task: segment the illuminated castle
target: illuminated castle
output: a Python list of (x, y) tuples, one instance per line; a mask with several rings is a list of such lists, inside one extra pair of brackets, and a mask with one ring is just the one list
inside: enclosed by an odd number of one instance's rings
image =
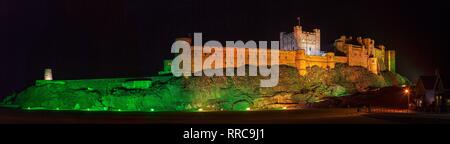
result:
[(291, 33), (280, 32), (280, 50), (292, 51), (301, 50), (305, 50), (306, 54), (309, 55), (322, 55), (325, 53), (321, 51), (320, 44), (320, 29), (314, 29), (313, 32), (309, 32), (303, 31), (302, 27), (299, 25), (300, 26), (295, 26), (293, 32)]
[(366, 68), (372, 72), (377, 73), (381, 71), (390, 71), (395, 72), (395, 50), (386, 50), (385, 45), (380, 45), (377, 47), (375, 47), (375, 41), (369, 38), (364, 38), (358, 37), (356, 40), (351, 37), (342, 36), (335, 41), (334, 45), (337, 50), (345, 54), (347, 58), (346, 62), (350, 66), (361, 66)]
[[(298, 70), (301, 75), (306, 75), (308, 67), (317, 66), (324, 68), (334, 68), (336, 63), (345, 63), (351, 66), (360, 66), (365, 68), (375, 74), (379, 74), (380, 71), (390, 71), (395, 72), (395, 50), (386, 50), (385, 46), (381, 45), (375, 48), (375, 41), (369, 38), (364, 38), (359, 37), (355, 40), (350, 37), (342, 36), (334, 42), (334, 46), (338, 53), (344, 53), (338, 57), (334, 52), (323, 52), (320, 48), (320, 29), (314, 29), (313, 32), (304, 32), (300, 24), (295, 26), (293, 32), (287, 34), (283, 32), (280, 35), (280, 63), (297, 67)], [(295, 50), (295, 54), (289, 53)]]
[[(327, 52), (321, 51), (320, 44), (320, 29), (314, 29), (313, 32), (308, 32), (303, 30), (300, 24), (293, 28), (293, 33), (288, 33), (280, 32), (279, 65), (286, 65), (296, 67), (300, 75), (306, 75), (310, 67), (316, 66), (327, 69), (331, 69), (335, 68), (336, 63), (344, 63), (350, 66), (358, 66), (363, 67), (375, 74), (378, 74), (382, 71), (390, 71), (395, 72), (395, 50), (386, 50), (385, 46), (381, 45), (375, 48), (375, 41), (369, 38), (364, 38), (358, 37), (356, 40), (351, 37), (342, 36), (334, 42), (334, 46), (337, 51), (335, 52)], [(253, 63), (249, 59), (249, 54), (260, 49), (245, 49), (245, 65), (259, 65), (259, 63)], [(236, 49), (231, 47), (224, 47), (223, 50), (224, 53), (223, 58), (224, 58), (223, 63), (227, 60), (237, 60), (236, 54), (230, 55), (226, 55), (225, 53), (227, 49)], [(165, 60), (164, 65), (165, 70), (159, 73), (170, 73), (170, 62)], [(192, 45), (192, 38), (180, 38), (177, 40), (186, 41)], [(266, 58), (270, 58), (270, 52), (274, 50), (268, 50)], [(203, 54), (203, 60), (212, 54)], [(239, 67), (243, 65), (234, 65), (234, 67)], [(335, 54), (339, 52), (339, 56)]]

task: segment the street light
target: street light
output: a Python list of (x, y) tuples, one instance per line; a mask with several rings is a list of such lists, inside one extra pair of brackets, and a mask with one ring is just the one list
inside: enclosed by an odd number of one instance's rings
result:
[(408, 105), (408, 110), (410, 107), (410, 90), (407, 88), (404, 89), (404, 94), (406, 95), (408, 99), (407, 103)]

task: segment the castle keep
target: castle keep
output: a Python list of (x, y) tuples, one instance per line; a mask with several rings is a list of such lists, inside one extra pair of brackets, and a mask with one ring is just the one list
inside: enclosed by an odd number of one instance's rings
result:
[[(385, 46), (381, 45), (375, 46), (375, 41), (369, 38), (364, 38), (358, 37), (354, 39), (351, 37), (342, 36), (334, 42), (334, 47), (336, 51), (332, 52), (327, 52), (321, 51), (320, 44), (320, 29), (314, 29), (313, 32), (308, 32), (303, 30), (301, 25), (293, 27), (293, 32), (290, 33), (280, 32), (279, 64), (296, 67), (300, 75), (306, 75), (309, 67), (317, 66), (322, 68), (329, 69), (335, 68), (336, 63), (344, 63), (350, 66), (358, 66), (363, 67), (375, 74), (378, 74), (382, 71), (390, 71), (395, 72), (395, 50), (386, 50)], [(230, 47), (225, 47), (222, 49), (223, 53), (223, 66), (226, 67), (226, 60), (232, 60), (237, 61), (236, 48)], [(257, 48), (245, 48), (245, 63), (239, 65), (235, 63), (234, 68), (246, 65), (261, 65), (255, 60), (249, 60), (249, 53), (258, 53), (259, 49)], [(164, 64), (164, 71), (159, 73), (170, 73), (171, 62), (165, 61)], [(265, 56), (269, 59), (267, 63), (270, 63), (270, 53), (275, 50), (268, 49)], [(177, 40), (186, 41), (192, 45), (192, 38), (181, 38)], [(235, 53), (231, 55), (226, 54), (227, 49), (232, 49)], [(212, 54), (203, 54), (202, 59), (203, 61)], [(191, 68), (193, 71), (193, 64)], [(195, 53), (193, 50), (191, 53)]]

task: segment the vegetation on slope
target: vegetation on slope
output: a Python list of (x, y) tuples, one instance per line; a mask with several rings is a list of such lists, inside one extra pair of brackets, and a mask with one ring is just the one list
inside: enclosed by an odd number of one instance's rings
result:
[(146, 80), (141, 80), (137, 82), (125, 79), (50, 81), (30, 87), (16, 95), (11, 96), (4, 100), (4, 104), (14, 104), (24, 108), (39, 108), (59, 110), (88, 110), (111, 111), (186, 111), (209, 110), (234, 110), (263, 109), (277, 109), (289, 107), (301, 107), (311, 103), (319, 102), (325, 97), (331, 96), (336, 97), (346, 96), (358, 92), (366, 91), (371, 88), (377, 88), (405, 84), (409, 82), (403, 77), (393, 72), (383, 72), (379, 75), (373, 74), (361, 67), (352, 67), (342, 64), (338, 64), (335, 69), (329, 70), (317, 67), (309, 68), (307, 76), (299, 76), (295, 68), (287, 66), (280, 66), (280, 80), (278, 86), (271, 88), (259, 88), (260, 80), (265, 78), (260, 76), (254, 77), (245, 76), (241, 77), (190, 77), (184, 78), (166, 77), (161, 79), (156, 77)]

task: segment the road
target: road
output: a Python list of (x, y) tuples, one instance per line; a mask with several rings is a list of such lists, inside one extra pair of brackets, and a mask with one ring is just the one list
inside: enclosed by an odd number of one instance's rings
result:
[(441, 115), (433, 116), (434, 117), (414, 114), (376, 114), (358, 113), (356, 109), (315, 109), (293, 110), (267, 111), (222, 112), (152, 112), (148, 113), (130, 112), (93, 112), (71, 111), (29, 111), (6, 109), (0, 109), (0, 123), (5, 124), (385, 124), (408, 123), (450, 123), (450, 119), (443, 119)]

